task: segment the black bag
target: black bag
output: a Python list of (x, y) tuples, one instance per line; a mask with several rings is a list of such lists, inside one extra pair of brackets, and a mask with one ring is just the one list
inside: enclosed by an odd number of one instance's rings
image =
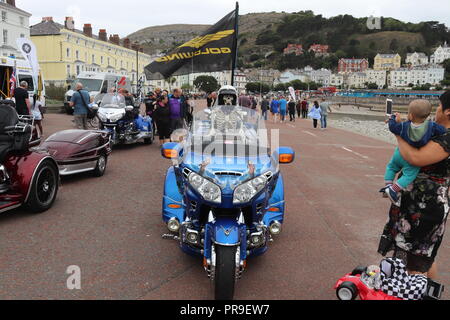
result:
[(91, 119), (95, 118), (96, 114), (88, 105), (84, 99), (83, 94), (82, 96), (81, 90), (76, 91), (79, 93), (84, 106), (87, 110), (87, 119), (91, 120)]

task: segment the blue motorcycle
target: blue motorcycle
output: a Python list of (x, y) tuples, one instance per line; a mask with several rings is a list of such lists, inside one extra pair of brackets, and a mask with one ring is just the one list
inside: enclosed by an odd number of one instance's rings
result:
[(224, 105), (196, 114), (190, 130), (182, 130), (175, 135), (178, 142), (165, 144), (162, 148), (162, 157), (173, 160), (173, 166), (167, 170), (163, 200), (163, 219), (170, 232), (162, 238), (178, 240), (182, 251), (188, 254), (203, 257), (203, 265), (210, 279), (214, 282), (215, 298), (219, 300), (233, 300), (235, 284), (246, 268), (248, 257), (264, 254), (268, 249), (268, 244), (273, 241), (273, 237), (281, 233), (285, 212), (284, 183), (278, 164), (293, 163), (296, 153), (290, 148), (284, 147), (273, 150), (268, 146), (268, 135), (261, 117), (253, 110), (237, 106)]
[(97, 112), (97, 116), (100, 121), (100, 129), (109, 131), (111, 134), (111, 140), (113, 145), (124, 144), (132, 144), (136, 143), (140, 140), (143, 140), (145, 144), (152, 144), (154, 140), (154, 132), (152, 120), (149, 116), (144, 117), (137, 113), (134, 106), (126, 106), (124, 97), (117, 94), (106, 94), (103, 98)]

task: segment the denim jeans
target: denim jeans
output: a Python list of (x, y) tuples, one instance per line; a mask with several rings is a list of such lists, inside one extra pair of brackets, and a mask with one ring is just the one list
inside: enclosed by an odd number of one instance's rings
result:
[(325, 115), (322, 115), (321, 122), (321, 126), (323, 129), (327, 128), (327, 117), (329, 116)]
[(266, 122), (268, 119), (268, 111), (263, 111), (265, 112), (262, 112), (263, 117)]

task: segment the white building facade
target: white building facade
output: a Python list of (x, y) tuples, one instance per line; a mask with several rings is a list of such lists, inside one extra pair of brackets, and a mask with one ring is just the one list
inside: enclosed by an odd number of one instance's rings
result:
[(418, 67), (409, 69), (407, 68), (402, 68), (395, 70), (391, 71), (390, 76), (390, 87), (394, 88), (398, 88), (407, 87), (411, 85), (418, 86), (428, 84), (436, 86), (440, 84), (443, 79), (444, 81), (445, 73), (445, 69), (438, 65), (432, 65), (424, 67)]
[(311, 81), (322, 85), (323, 86), (330, 86), (331, 80), (332, 71), (323, 68), (319, 70), (315, 70), (311, 71), (310, 75)]
[(443, 46), (438, 47), (433, 55), (432, 55), (430, 60), (431, 64), (442, 64), (445, 60), (450, 59), (450, 48), (447, 43), (446, 41)]
[(411, 65), (413, 67), (427, 65), (429, 64), (429, 60), (428, 56), (424, 53), (420, 52), (416, 52), (412, 53), (409, 53), (407, 54), (406, 63)]
[(384, 89), (382, 88), (386, 85), (387, 79), (387, 72), (384, 70), (379, 70), (367, 69), (365, 73), (366, 73), (367, 77), (366, 82), (369, 83), (374, 83), (378, 85), (379, 89)]
[(20, 9), (15, 6), (15, 0), (0, 0), (0, 11), (1, 15), (0, 26), (0, 56), (5, 57), (21, 57), (21, 53), (17, 49), (16, 38), (30, 38), (30, 32), (29, 21), (31, 14)]

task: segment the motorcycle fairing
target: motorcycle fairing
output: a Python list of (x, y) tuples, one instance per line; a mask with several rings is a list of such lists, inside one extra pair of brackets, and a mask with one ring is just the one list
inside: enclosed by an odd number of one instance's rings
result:
[(239, 224), (237, 220), (232, 218), (226, 218), (220, 217), (216, 221), (206, 224), (205, 229), (204, 257), (208, 260), (210, 260), (212, 254), (211, 249), (213, 245), (232, 246), (240, 246), (240, 257), (241, 261), (245, 261), (247, 257), (247, 244), (246, 240), (247, 236), (247, 229), (245, 224)]
[[(183, 222), (185, 218), (184, 215), (185, 207), (183, 203), (183, 197), (180, 191), (177, 183), (177, 179), (174, 167), (170, 167), (167, 172), (163, 200), (163, 219), (166, 223), (172, 218), (177, 218), (179, 222)], [(168, 207), (172, 204), (182, 206), (178, 209)]]

